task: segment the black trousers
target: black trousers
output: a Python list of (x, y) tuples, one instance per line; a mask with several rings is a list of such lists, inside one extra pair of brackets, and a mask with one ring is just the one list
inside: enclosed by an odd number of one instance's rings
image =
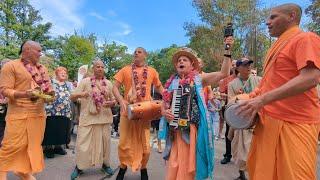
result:
[(224, 155), (224, 157), (229, 158), (233, 157), (232, 156), (231, 151), (231, 142), (228, 138), (228, 134), (230, 127), (226, 122), (226, 126), (225, 139), (226, 151)]
[(160, 119), (157, 120), (155, 120), (151, 121), (151, 127), (157, 130), (158, 132), (159, 130)]
[[(230, 158), (232, 157), (231, 150), (231, 142), (228, 138), (228, 135), (230, 127), (226, 122), (225, 140), (226, 152), (225, 151), (224, 157), (232, 159)], [(224, 119), (224, 115), (225, 107), (224, 107), (221, 109), (222, 113), (221, 113)]]
[(5, 126), (6, 122), (4, 121), (0, 121), (0, 146), (1, 148), (1, 143), (3, 139), (4, 135)]
[(118, 132), (119, 125), (120, 121), (120, 115), (116, 115), (118, 116), (114, 116), (113, 119), (113, 126), (114, 132)]

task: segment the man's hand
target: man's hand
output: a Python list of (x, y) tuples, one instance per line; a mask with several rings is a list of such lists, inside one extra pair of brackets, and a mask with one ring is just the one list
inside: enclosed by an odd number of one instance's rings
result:
[(246, 119), (253, 119), (256, 115), (262, 108), (265, 105), (263, 101), (263, 97), (262, 96), (258, 96), (258, 97), (252, 99), (246, 100), (241, 100), (241, 101), (238, 106), (237, 113), (237, 115), (242, 117)]
[(125, 100), (122, 100), (120, 103), (120, 107), (121, 113), (127, 113), (127, 107), (129, 103)]
[(112, 107), (116, 104), (116, 100), (112, 100), (110, 101), (106, 101), (103, 106), (106, 107)]
[(8, 103), (8, 99), (6, 98), (0, 98), (0, 104), (7, 104)]
[(174, 115), (172, 113), (170, 109), (165, 109), (167, 110), (162, 109), (162, 115), (166, 118), (168, 122), (172, 121), (174, 119)]
[(245, 93), (244, 92), (243, 89), (239, 89), (237, 93), (236, 91), (236, 95), (241, 94)]
[(89, 93), (87, 92), (83, 92), (80, 94), (80, 98), (85, 98), (89, 97)]
[(33, 89), (28, 89), (30, 90), (26, 90), (25, 93), (25, 97), (27, 98), (34, 99), (38, 99), (38, 97), (34, 94), (35, 90)]
[(227, 37), (224, 39), (224, 45), (228, 44), (229, 45), (229, 49), (227, 50), (231, 50), (234, 43), (234, 38), (231, 36)]

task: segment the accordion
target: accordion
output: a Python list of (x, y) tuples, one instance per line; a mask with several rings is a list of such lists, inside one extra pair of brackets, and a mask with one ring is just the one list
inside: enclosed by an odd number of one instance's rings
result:
[(192, 100), (195, 94), (193, 86), (187, 85), (181, 86), (183, 85), (179, 85), (178, 88), (173, 91), (173, 96), (171, 105), (171, 109), (173, 116), (174, 114), (174, 119), (169, 123), (170, 127), (175, 128), (173, 129), (184, 128), (188, 128), (190, 124), (191, 117), (190, 114), (192, 106), (191, 107)]

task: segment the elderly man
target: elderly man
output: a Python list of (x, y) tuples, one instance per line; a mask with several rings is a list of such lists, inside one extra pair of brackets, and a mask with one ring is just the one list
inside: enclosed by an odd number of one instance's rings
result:
[[(148, 121), (132, 121), (127, 118), (127, 107), (128, 103), (132, 103), (151, 100), (151, 85), (153, 84), (157, 92), (162, 93), (163, 89), (157, 72), (154, 68), (147, 66), (146, 62), (147, 53), (144, 48), (138, 47), (134, 53), (133, 63), (123, 68), (114, 76), (115, 80), (113, 90), (115, 96), (120, 104), (121, 109), (120, 128), (120, 139), (118, 148), (118, 152), (120, 163), (120, 169), (116, 180), (121, 180), (123, 179), (128, 166), (131, 166), (133, 173), (141, 168), (141, 179), (144, 180), (148, 179), (147, 169), (146, 168), (150, 153), (150, 127), (151, 123)], [(124, 85), (124, 97), (120, 94), (119, 89), (121, 85)]]
[(93, 75), (82, 80), (81, 81), (78, 86), (71, 95), (72, 100), (80, 99), (81, 108), (80, 112), (79, 125), (77, 133), (76, 148), (76, 165), (75, 169), (71, 175), (71, 179), (74, 179), (84, 172), (83, 170), (97, 165), (102, 166), (102, 170), (109, 175), (113, 175), (113, 171), (110, 167), (110, 145), (111, 125), (113, 118), (111, 108), (116, 102), (112, 93), (112, 83), (104, 77), (104, 64), (100, 59), (93, 62)]
[[(239, 74), (234, 80), (229, 83), (228, 88), (228, 99), (233, 98), (237, 95), (245, 93), (248, 94), (252, 92), (258, 85), (261, 79), (260, 77), (251, 74), (251, 68), (253, 61), (246, 58), (241, 59), (236, 61), (236, 67)], [(246, 180), (245, 174), (246, 166), (247, 155), (249, 151), (250, 146), (252, 137), (252, 129), (245, 129), (241, 130), (241, 129), (236, 130), (230, 127), (228, 137), (231, 141), (233, 159), (235, 160), (235, 164), (238, 166), (240, 175), (237, 179), (240, 180)]]
[[(217, 83), (223, 78), (227, 76), (230, 72), (231, 60), (230, 50), (226, 50), (224, 59), (220, 72), (202, 73), (198, 74), (199, 62), (194, 52), (188, 48), (183, 48), (174, 53), (172, 60), (177, 73), (171, 76), (165, 86), (165, 90), (163, 94), (163, 104), (162, 113), (169, 124), (163, 127), (169, 127), (166, 136), (166, 149), (164, 152), (164, 159), (168, 160), (167, 165), (167, 171), (166, 180), (188, 180), (213, 178), (214, 151), (213, 146), (213, 131), (212, 123), (209, 117), (205, 100), (203, 87)], [(174, 99), (175, 94), (183, 94), (180, 101), (181, 105), (172, 104), (178, 100)], [(225, 42), (231, 46), (233, 43), (233, 37), (228, 37)], [(179, 117), (175, 116), (171, 109), (177, 109)]]
[(239, 108), (239, 115), (248, 118), (253, 118), (259, 112), (261, 117), (254, 130), (253, 139), (247, 162), (248, 166), (249, 178), (252, 180), (287, 179), (316, 179), (317, 153), (317, 149), (318, 125), (320, 121), (320, 106), (318, 102), (317, 92), (315, 87), (320, 81), (320, 37), (313, 33), (307, 32), (303, 32), (299, 27), (302, 12), (300, 7), (295, 4), (285, 4), (272, 8), (267, 24), (270, 36), (278, 38), (276, 42), (272, 45), (266, 56), (264, 68), (264, 75), (258, 88), (249, 95), (253, 98), (242, 104)]
[(1, 71), (0, 82), (0, 89), (3, 95), (9, 99), (6, 120), (6, 126), (4, 138), (0, 150), (0, 179), (5, 180), (7, 171), (13, 171), (23, 179), (36, 179), (31, 175), (34, 173), (41, 172), (44, 167), (44, 162), (41, 144), (43, 139), (45, 127), (45, 121), (46, 117), (44, 107), (44, 100), (38, 98), (33, 95), (34, 90), (38, 89), (48, 94), (53, 92), (47, 70), (44, 66), (38, 63), (40, 58), (42, 49), (39, 43), (32, 41), (28, 41), (22, 45), (21, 52), (21, 58), (7, 63), (4, 66)]

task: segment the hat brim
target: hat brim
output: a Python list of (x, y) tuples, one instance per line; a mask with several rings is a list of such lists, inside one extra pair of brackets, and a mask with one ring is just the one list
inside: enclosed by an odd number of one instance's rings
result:
[(199, 69), (199, 64), (198, 59), (194, 54), (187, 51), (181, 50), (178, 51), (173, 55), (172, 60), (172, 62), (175, 66), (178, 61), (179, 57), (184, 56), (188, 57), (192, 62), (192, 64), (194, 68), (195, 69)]

